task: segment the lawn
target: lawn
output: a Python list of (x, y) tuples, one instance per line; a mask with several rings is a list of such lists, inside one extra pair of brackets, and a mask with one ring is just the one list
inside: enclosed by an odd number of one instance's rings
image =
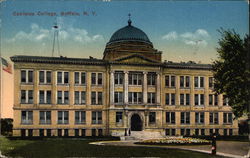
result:
[(201, 158), (212, 157), (211, 155), (195, 152), (180, 150), (168, 149), (158, 148), (136, 147), (109, 146), (102, 146), (90, 145), (89, 142), (104, 140), (102, 139), (60, 139), (56, 138), (41, 140), (10, 140), (1, 136), (0, 141), (0, 149), (3, 155), (10, 157), (30, 157), (34, 158), (39, 157), (83, 157), (141, 157), (145, 156), (150, 157), (167, 157), (171, 158), (172, 157), (179, 158), (188, 157), (193, 158), (197, 157)]

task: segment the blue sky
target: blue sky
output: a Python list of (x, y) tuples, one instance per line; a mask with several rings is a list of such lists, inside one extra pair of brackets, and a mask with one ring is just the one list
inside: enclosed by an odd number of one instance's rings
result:
[[(186, 61), (193, 60), (197, 62), (209, 63), (216, 58), (216, 50), (218, 39), (221, 37), (217, 30), (221, 27), (227, 29), (233, 29), (242, 35), (248, 33), (248, 5), (246, 1), (131, 1), (112, 1), (108, 2), (96, 1), (82, 1), (78, 0), (70, 1), (53, 1), (45, 0), (28, 1), (20, 0), (18, 1), (10, 0), (1, 3), (2, 46), (1, 48), (3, 56), (7, 58), (13, 55), (32, 55), (51, 56), (52, 48), (53, 32), (52, 27), (56, 17), (60, 28), (59, 36), (60, 48), (60, 55), (71, 57), (87, 58), (91, 56), (102, 58), (104, 49), (112, 34), (118, 29), (127, 25), (128, 13), (131, 13), (132, 25), (141, 29), (146, 33), (153, 44), (155, 48), (163, 52), (163, 60), (182, 61)], [(77, 12), (81, 16), (61, 16), (60, 12)], [(58, 16), (37, 15), (38, 12), (43, 12), (56, 13)], [(35, 16), (16, 16), (16, 13), (31, 13)], [(89, 16), (83, 15), (83, 12), (87, 12)]]

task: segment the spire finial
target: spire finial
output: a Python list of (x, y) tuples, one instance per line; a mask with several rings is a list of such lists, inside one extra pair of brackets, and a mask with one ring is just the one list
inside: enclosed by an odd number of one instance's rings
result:
[(131, 14), (129, 12), (128, 16), (129, 18), (128, 22), (128, 26), (131, 26), (132, 21), (131, 20)]

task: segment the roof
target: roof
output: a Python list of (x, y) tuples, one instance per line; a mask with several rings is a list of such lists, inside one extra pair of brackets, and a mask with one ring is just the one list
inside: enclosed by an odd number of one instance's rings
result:
[[(211, 64), (197, 64), (193, 62), (181, 63), (166, 62), (162, 63), (155, 63), (153, 62), (148, 64), (142, 63), (127, 63), (116, 61), (108, 61), (100, 59), (92, 58), (76, 58), (58, 57), (38, 56), (32, 56), (16, 55), (9, 58), (15, 63), (21, 62), (30, 63), (39, 63), (58, 64), (66, 64), (85, 65), (122, 65), (141, 66), (156, 66), (165, 68), (182, 69), (192, 69), (207, 70), (211, 70), (212, 66)], [(150, 61), (152, 60), (147, 60)]]
[(137, 41), (147, 43), (152, 45), (152, 44), (145, 32), (144, 32), (140, 29), (131, 25), (131, 21), (129, 21), (128, 25), (116, 31), (111, 37), (108, 43), (106, 44), (110, 44), (115, 42), (128, 41)]

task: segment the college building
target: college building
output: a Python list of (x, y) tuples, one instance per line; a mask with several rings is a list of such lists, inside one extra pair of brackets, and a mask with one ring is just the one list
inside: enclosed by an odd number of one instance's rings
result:
[(143, 31), (133, 26), (130, 19), (126, 26), (116, 31), (111, 37), (107, 44), (103, 54), (103, 59), (89, 58), (81, 58), (38, 56), (12, 56), (11, 59), (14, 63), (14, 119), (13, 136), (91, 136), (124, 135), (126, 130), (137, 131), (152, 131), (161, 133), (163, 135), (208, 135), (215, 133), (222, 135), (238, 135), (238, 121), (233, 119), (234, 117), (230, 106), (228, 106), (228, 99), (222, 94), (217, 95), (213, 91), (213, 75), (211, 71), (211, 65), (207, 64), (199, 64), (191, 61), (178, 63), (169, 61), (162, 61), (162, 52), (154, 48), (152, 43)]

